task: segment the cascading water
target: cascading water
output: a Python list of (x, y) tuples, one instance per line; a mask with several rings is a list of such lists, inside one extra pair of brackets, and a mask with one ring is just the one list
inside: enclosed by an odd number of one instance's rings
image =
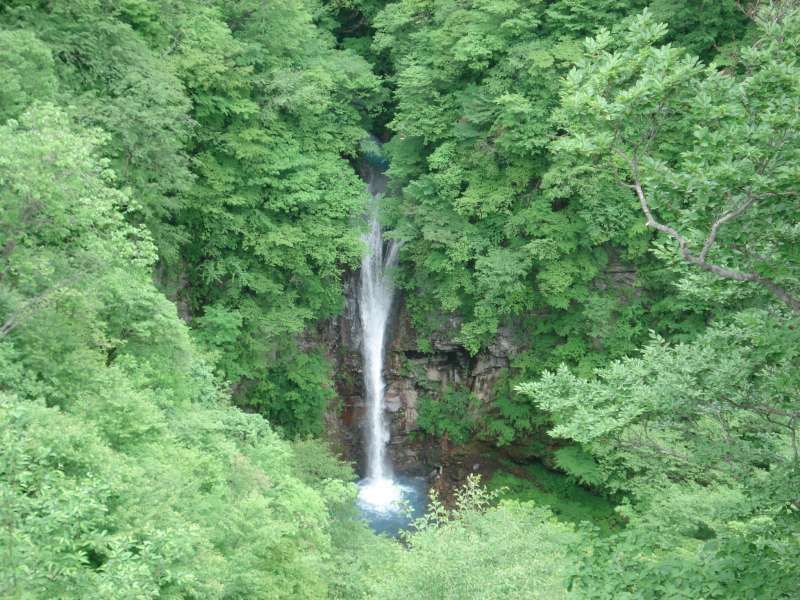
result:
[[(386, 331), (394, 295), (394, 287), (386, 273), (397, 264), (398, 245), (393, 239), (386, 243), (386, 254), (384, 258), (384, 243), (374, 200), (369, 217), (369, 228), (365, 236), (368, 249), (362, 261), (359, 294), (359, 308), (362, 327), (362, 352), (364, 371), (364, 380), (368, 410), (367, 454), (367, 475), (374, 481), (391, 479), (391, 469), (386, 456), (386, 449), (389, 439), (388, 429), (384, 416), (384, 395), (383, 362)], [(374, 175), (369, 187), (374, 199), (377, 194), (372, 189), (376, 179)]]
[(365, 426), (366, 448), (366, 478), (359, 483), (359, 504), (366, 517), (377, 529), (389, 532), (397, 530), (407, 522), (404, 504), (411, 504), (412, 508), (420, 506), (424, 495), (418, 482), (412, 482), (406, 478), (395, 479), (387, 452), (390, 435), (385, 413), (384, 400), (385, 384), (383, 374), (387, 329), (390, 319), (394, 297), (394, 287), (391, 280), (391, 272), (397, 264), (400, 245), (396, 240), (384, 241), (378, 215), (378, 206), (386, 185), (386, 177), (381, 170), (367, 163), (365, 173), (371, 198), (368, 214), (368, 227), (364, 237), (367, 247), (361, 266), (358, 301), (362, 333), (362, 355), (367, 416)]
[(367, 166), (368, 190), (372, 199), (368, 213), (368, 228), (364, 236), (367, 250), (362, 260), (358, 301), (362, 332), (362, 355), (367, 418), (365, 430), (366, 444), (366, 478), (362, 484), (359, 498), (361, 503), (377, 510), (391, 510), (401, 497), (401, 491), (392, 478), (392, 470), (385, 452), (389, 441), (389, 432), (385, 417), (384, 402), (385, 385), (383, 371), (386, 332), (394, 297), (394, 288), (388, 272), (397, 264), (399, 245), (394, 239), (384, 242), (378, 216), (378, 201), (385, 187), (385, 176), (373, 167)]

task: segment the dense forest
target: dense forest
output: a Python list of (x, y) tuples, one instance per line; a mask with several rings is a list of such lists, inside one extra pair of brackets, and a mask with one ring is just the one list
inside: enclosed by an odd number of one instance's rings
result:
[[(14, 598), (669, 599), (798, 599), (800, 590), (800, 2), (789, 0), (1, 0), (0, 5), (0, 598)], [(489, 392), (478, 396), (465, 385), (440, 386), (421, 399), (415, 438), (450, 453), (476, 443), (499, 468), (490, 482), (471, 475), (445, 494), (432, 493), (426, 512), (397, 537), (376, 534), (357, 512), (357, 460), (337, 446), (330, 424), (341, 409), (334, 353), (321, 333), (345, 311), (348, 282), (365, 253), (363, 217), (370, 199), (358, 165), (379, 162), (388, 179), (379, 214), (386, 236), (401, 246), (395, 280), (419, 355), (431, 352), (446, 329), (466, 361), (481, 356), (509, 330), (521, 341)]]

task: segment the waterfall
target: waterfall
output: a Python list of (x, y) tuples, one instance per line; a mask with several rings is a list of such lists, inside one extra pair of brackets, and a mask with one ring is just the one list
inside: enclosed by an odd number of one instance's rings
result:
[(361, 268), (359, 296), (359, 310), (362, 327), (362, 354), (368, 421), (366, 431), (367, 453), (367, 476), (374, 480), (391, 478), (391, 469), (386, 456), (386, 448), (390, 438), (384, 412), (384, 397), (385, 383), (383, 377), (384, 356), (386, 332), (394, 295), (393, 285), (386, 273), (397, 264), (398, 244), (394, 241), (387, 241), (384, 256), (384, 243), (377, 213), (376, 195), (373, 195), (369, 216), (369, 225), (365, 237), (367, 252), (363, 258)]
[(368, 211), (368, 227), (364, 237), (367, 249), (362, 260), (358, 301), (362, 332), (362, 357), (367, 417), (365, 425), (366, 449), (366, 478), (362, 483), (359, 498), (361, 503), (372, 510), (392, 510), (402, 495), (402, 489), (394, 480), (391, 465), (387, 455), (387, 447), (390, 437), (388, 424), (385, 417), (384, 400), (385, 384), (383, 375), (387, 329), (393, 304), (394, 292), (390, 271), (397, 265), (399, 243), (393, 240), (384, 241), (378, 217), (378, 205), (386, 184), (386, 176), (375, 167), (367, 165), (368, 189), (371, 199)]
[(369, 194), (371, 198), (366, 215), (367, 227), (364, 237), (366, 250), (362, 260), (358, 290), (358, 301), (362, 338), (361, 348), (365, 397), (367, 408), (364, 429), (366, 452), (366, 477), (359, 482), (358, 504), (363, 516), (376, 532), (395, 535), (424, 513), (427, 500), (427, 486), (424, 478), (394, 474), (387, 451), (390, 435), (384, 404), (385, 381), (383, 377), (388, 328), (394, 302), (394, 288), (391, 280), (392, 271), (397, 264), (401, 244), (394, 240), (384, 240), (379, 220), (379, 205), (388, 180), (383, 171), (388, 165), (376, 138), (371, 138), (362, 145), (363, 160), (361, 175), (367, 181)]

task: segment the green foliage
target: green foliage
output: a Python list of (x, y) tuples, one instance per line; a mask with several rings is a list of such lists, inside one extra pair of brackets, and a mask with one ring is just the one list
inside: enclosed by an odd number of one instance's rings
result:
[(558, 467), (582, 483), (589, 485), (598, 485), (602, 483), (603, 479), (599, 468), (592, 455), (582, 450), (579, 446), (574, 445), (570, 445), (559, 449), (554, 452), (555, 461)]
[[(186, 299), (198, 314), (198, 336), (220, 350), (222, 371), (230, 380), (240, 382), (236, 396), (240, 403), (264, 408), (269, 416), (292, 433), (318, 432), (326, 393), (319, 357), (299, 358), (292, 340), (315, 320), (335, 314), (342, 306), (340, 279), (344, 268), (354, 266), (363, 250), (353, 218), (361, 213), (366, 197), (364, 186), (342, 156), (354, 157), (364, 132), (356, 103), (372, 105), (378, 82), (363, 59), (349, 52), (334, 50), (331, 38), (315, 28), (303, 3), (287, 2), (268, 7), (261, 2), (223, 3), (208, 11), (194, 38), (180, 41), (176, 49), (177, 73), (193, 93), (193, 117), (200, 127), (193, 143), (195, 183), (190, 192), (191, 202), (178, 216), (190, 236), (183, 253), (190, 285), (185, 289)], [(215, 24), (206, 32), (206, 19)]]
[(0, 216), (0, 247), (4, 248), (0, 286), (0, 517), (0, 595), (13, 598), (250, 597), (327, 597), (326, 568), (334, 549), (330, 520), (355, 497), (354, 486), (341, 479), (347, 471), (327, 466), (317, 480), (261, 417), (231, 409), (205, 357), (198, 351), (173, 306), (153, 286), (150, 274), (156, 251), (146, 231), (125, 221), (125, 213), (136, 208), (128, 194), (115, 189), (108, 161), (97, 157), (103, 136), (75, 127), (61, 111), (41, 104), (0, 128), (0, 184), (5, 201)]
[(667, 23), (669, 28), (668, 38), (704, 58), (713, 57), (715, 53), (719, 53), (717, 58), (724, 58), (728, 52), (735, 52), (738, 41), (748, 36), (748, 27), (749, 23), (744, 5), (733, 0), (722, 0), (715, 2), (688, 3), (677, 0), (655, 0), (649, 3), (649, 9), (657, 21)]
[(553, 435), (577, 440), (602, 463), (606, 483), (634, 490), (640, 477), (646, 487), (667, 479), (707, 481), (744, 481), (766, 465), (792, 465), (799, 460), (791, 445), (794, 427), (791, 416), (798, 408), (790, 390), (797, 385), (796, 321), (779, 319), (762, 312), (740, 314), (732, 324), (713, 326), (695, 342), (671, 347), (656, 337), (640, 357), (621, 360), (597, 372), (597, 379), (587, 380), (575, 377), (565, 369), (546, 374), (540, 381), (520, 386), (520, 390), (554, 415)]
[(449, 440), (456, 444), (462, 444), (468, 441), (475, 428), (480, 402), (473, 394), (466, 390), (454, 389), (447, 389), (437, 398), (424, 397), (420, 399), (418, 419), (418, 426), (426, 433), (439, 437), (447, 436)]
[(604, 497), (578, 484), (572, 477), (549, 470), (537, 462), (525, 467), (524, 477), (520, 476), (518, 466), (515, 471), (517, 475), (503, 471), (496, 472), (487, 483), (488, 489), (500, 491), (504, 499), (522, 502), (531, 502), (552, 512), (559, 521), (580, 525), (590, 524), (605, 534), (621, 529), (622, 521), (615, 511), (615, 505)]
[(565, 133), (552, 146), (562, 161), (573, 162), (573, 172), (594, 168), (635, 189), (621, 205), (640, 204), (648, 226), (678, 243), (678, 252), (659, 244), (656, 252), (667, 261), (678, 259), (699, 268), (704, 276), (692, 271), (681, 284), (705, 300), (719, 292), (707, 292), (708, 281), (718, 278), (712, 285), (719, 286), (724, 279), (755, 284), (800, 311), (798, 296), (796, 188), (800, 140), (795, 133), (800, 125), (800, 72), (795, 60), (800, 41), (800, 14), (795, 10), (776, 21), (774, 11), (762, 14), (758, 43), (741, 50), (739, 62), (729, 71), (721, 71), (714, 65), (706, 66), (679, 47), (668, 45), (656, 46), (667, 30), (647, 13), (633, 23), (621, 44), (606, 31), (586, 42), (586, 57), (567, 75), (558, 120)]
[[(648, 251), (651, 238), (629, 193), (613, 176), (587, 164), (575, 165), (551, 144), (563, 133), (564, 123), (554, 117), (561, 100), (563, 79), (581, 59), (582, 38), (603, 28), (616, 32), (646, 5), (636, 0), (600, 3), (575, 0), (552, 2), (461, 2), (438, 0), (422, 5), (411, 1), (392, 2), (374, 17), (374, 51), (389, 63), (395, 108), (388, 128), (395, 134), (385, 147), (390, 159), (390, 192), (387, 203), (394, 236), (405, 240), (399, 277), (413, 323), (423, 337), (433, 334), (452, 316), (462, 320), (458, 340), (472, 355), (492, 344), (500, 326), (516, 328), (533, 341), (516, 359), (507, 389), (498, 388), (486, 430), (502, 444), (516, 443), (539, 428), (542, 420), (513, 395), (512, 387), (564, 362), (582, 374), (636, 350), (652, 328), (667, 336), (693, 336), (720, 304), (674, 296), (675, 274)], [(653, 11), (676, 28), (673, 38), (707, 55), (742, 35), (747, 21), (733, 0), (688, 7), (684, 3), (658, 2)], [(707, 19), (710, 24), (699, 32), (696, 23)]]
[(577, 542), (578, 537), (570, 527), (554, 521), (550, 513), (529, 503), (505, 502), (496, 507), (492, 507), (496, 495), (480, 487), (476, 479), (470, 478), (457, 496), (457, 506), (450, 511), (435, 502), (427, 516), (418, 523), (420, 529), (406, 537), (410, 549), (398, 555), (381, 579), (374, 582), (372, 598), (479, 598), (483, 599), (522, 598), (558, 599), (566, 597), (566, 576), (572, 564), (566, 552), (567, 546)]
[[(573, 584), (578, 598), (788, 598), (797, 592), (798, 568), (785, 559), (798, 549), (797, 485), (800, 468), (797, 441), (797, 365), (796, 179), (798, 80), (794, 58), (800, 14), (793, 6), (773, 3), (760, 12), (758, 42), (741, 50), (731, 69), (720, 71), (672, 45), (655, 46), (667, 31), (647, 13), (634, 21), (624, 37), (605, 32), (586, 42), (586, 56), (565, 79), (559, 118), (564, 134), (552, 145), (558, 160), (583, 182), (572, 188), (583, 198), (597, 197), (609, 179), (624, 182), (635, 191), (626, 202), (639, 204), (649, 226), (678, 242), (678, 252), (669, 244), (656, 244), (655, 253), (677, 277), (677, 292), (698, 304), (755, 305), (760, 308), (728, 312), (693, 339), (673, 344), (654, 333), (639, 355), (612, 362), (581, 378), (564, 365), (517, 389), (549, 414), (554, 424), (549, 434), (578, 443), (579, 453), (561, 451), (557, 461), (563, 467), (629, 499), (620, 511), (627, 521), (627, 528), (605, 539), (592, 539)], [(755, 283), (748, 289), (724, 281)], [(790, 308), (770, 307), (776, 300)]]
[[(57, 100), (75, 123), (105, 130), (101, 148), (120, 187), (129, 188), (137, 207), (125, 215), (131, 224), (146, 224), (159, 251), (158, 281), (177, 296), (185, 315), (194, 317), (197, 339), (219, 353), (218, 367), (235, 386), (237, 402), (250, 406), (270, 406), (267, 413), (291, 432), (319, 431), (323, 393), (308, 394), (309, 387), (320, 382), (321, 367), (298, 367), (296, 339), (313, 321), (334, 315), (342, 306), (340, 279), (343, 270), (356, 264), (362, 248), (353, 219), (361, 214), (366, 197), (363, 184), (345, 159), (355, 157), (366, 126), (381, 104), (380, 82), (366, 62), (353, 52), (336, 49), (332, 34), (314, 24), (321, 8), (293, 0), (267, 6), (260, 2), (142, 0), (111, 3), (87, 0), (49, 5), (17, 0), (1, 6), (0, 73), (6, 83), (0, 96), (0, 117), (16, 116), (33, 100)], [(252, 384), (275, 376), (281, 379), (284, 406), (275, 406), (275, 392)], [(296, 384), (300, 375), (312, 371), (314, 376), (306, 385)], [(290, 406), (301, 397), (305, 406)]]
[[(324, 554), (327, 545), (323, 497), (292, 479), (286, 458), (289, 452), (259, 417), (246, 417), (226, 407), (175, 411), (165, 430), (119, 453), (89, 418), (78, 418), (31, 401), (6, 397), (2, 407), (3, 443), (3, 529), (4, 567), (0, 578), (5, 595), (29, 594), (33, 597), (154, 597), (164, 595), (217, 597), (244, 595), (263, 598), (270, 590), (283, 589), (282, 597), (323, 596), (325, 587), (317, 574), (322, 556), (301, 550), (308, 543)], [(282, 481), (277, 487), (270, 480)]]
[(125, 20), (140, 10), (158, 14), (158, 2), (125, 3), (124, 8), (92, 0), (81, 0), (67, 3), (59, 2), (47, 8), (37, 3), (24, 1), (7, 3), (0, 13), (0, 24), (9, 28), (33, 33), (47, 46), (53, 58), (59, 83), (59, 98), (75, 119), (88, 126), (103, 128), (108, 134), (103, 153), (109, 158), (121, 184), (134, 188), (142, 209), (136, 219), (147, 223), (162, 254), (174, 261), (183, 232), (174, 223), (175, 211), (183, 203), (191, 178), (186, 147), (193, 127), (189, 114), (190, 102), (180, 82), (159, 49), (150, 47), (145, 39)]
[(435, 529), (457, 521), (470, 514), (481, 514), (491, 507), (496, 505), (502, 490), (492, 490), (481, 485), (481, 476), (470, 474), (461, 488), (455, 489), (453, 506), (447, 506), (439, 498), (435, 489), (431, 490), (428, 504), (425, 514), (413, 521), (409, 530), (403, 532), (403, 539), (412, 545), (414, 535)]
[(248, 395), (250, 405), (258, 408), (270, 421), (281, 425), (282, 430), (291, 437), (299, 435), (318, 435), (323, 433), (322, 414), (335, 395), (331, 382), (331, 365), (322, 353), (294, 353), (286, 357), (287, 351), (283, 359), (270, 367), (265, 373), (264, 379), (256, 384), (254, 392)]
[(9, 118), (16, 117), (35, 100), (51, 100), (55, 94), (57, 84), (54, 63), (49, 48), (30, 32), (24, 31), (0, 31), (0, 77), (4, 83), (0, 96), (0, 123), (4, 123)]
[(788, 558), (798, 551), (796, 510), (765, 511), (754, 508), (739, 490), (722, 487), (676, 487), (666, 490), (644, 510), (633, 511), (623, 532), (607, 538), (591, 540), (591, 551), (583, 552), (581, 569), (573, 584), (576, 597), (597, 598), (765, 598), (769, 599), (790, 598), (795, 595), (798, 569)]
[[(149, 0), (44, 2), (9, 0), (0, 5), (0, 557), (0, 596), (14, 598), (556, 598), (793, 598), (798, 583), (800, 458), (797, 183), (800, 160), (800, 13), (792, 1), (747, 4), (731, 1), (690, 3), (671, 0), (431, 1)], [(445, 324), (460, 323), (457, 341), (473, 355), (491, 346), (501, 328), (528, 340), (497, 383), (490, 406), (480, 405), (465, 387), (421, 400), (419, 422), (424, 431), (462, 444), (477, 435), (531, 454), (549, 452), (563, 476), (533, 464), (523, 478), (500, 472), (486, 491), (471, 477), (449, 507), (433, 496), (428, 512), (400, 542), (374, 536), (356, 514), (354, 473), (316, 439), (332, 399), (331, 366), (308, 329), (341, 310), (341, 273), (355, 266), (363, 250), (359, 224), (367, 194), (350, 163), (362, 159), (391, 168), (385, 215), (394, 237), (404, 241), (399, 279), (423, 349)], [(152, 281), (173, 295), (184, 321)], [(391, 139), (381, 150), (365, 132)], [(228, 404), (233, 401), (262, 414), (244, 414)], [(495, 504), (500, 486), (513, 500)]]
[[(472, 353), (490, 342), (499, 325), (510, 317), (534, 311), (547, 312), (548, 334), (558, 339), (555, 347), (582, 344), (575, 361), (598, 351), (591, 347), (613, 345), (614, 329), (644, 318), (646, 300), (605, 292), (590, 284), (608, 269), (612, 243), (622, 259), (646, 266), (646, 234), (635, 225), (636, 211), (597, 200), (590, 208), (540, 186), (552, 160), (548, 146), (560, 126), (549, 118), (559, 101), (560, 79), (580, 57), (580, 40), (601, 26), (611, 27), (641, 5), (636, 2), (591, 3), (576, 1), (548, 3), (455, 3), (437, 0), (423, 8), (412, 2), (391, 3), (376, 18), (375, 47), (392, 58), (396, 71), (394, 78), (397, 107), (390, 127), (396, 134), (387, 147), (390, 155), (392, 183), (396, 189), (395, 225), (398, 235), (408, 242), (404, 248), (405, 286), (413, 291), (408, 304), (417, 325), (424, 331), (434, 327), (436, 313), (457, 313), (466, 319), (459, 338)], [(612, 319), (600, 336), (591, 339), (585, 332), (602, 323), (595, 309), (603, 301)], [(671, 20), (685, 22), (685, 9), (662, 2), (658, 13)], [(734, 2), (725, 2), (721, 14), (742, 26)], [(602, 190), (606, 196), (620, 197), (623, 193), (611, 182)], [(661, 286), (644, 278), (638, 285), (658, 293)], [(557, 170), (550, 175), (569, 185), (570, 174)], [(624, 315), (631, 303), (638, 304), (632, 315)], [(628, 340), (623, 352), (636, 347)], [(604, 358), (615, 351), (599, 351)]]
[[(628, 492), (633, 503), (625, 512), (630, 525), (612, 541), (602, 542), (586, 561), (581, 577), (583, 589), (610, 598), (632, 589), (647, 597), (659, 597), (659, 590), (688, 597), (786, 597), (796, 578), (797, 568), (783, 559), (796, 551), (798, 536), (796, 489), (800, 468), (796, 442), (797, 430), (798, 345), (796, 320), (760, 311), (740, 313), (728, 325), (714, 325), (693, 343), (671, 346), (656, 337), (640, 356), (613, 363), (588, 380), (576, 377), (566, 369), (546, 374), (540, 381), (520, 386), (521, 391), (551, 413), (555, 425), (550, 434), (577, 442), (594, 457), (602, 483), (608, 490)], [(752, 549), (763, 547), (755, 561)]]

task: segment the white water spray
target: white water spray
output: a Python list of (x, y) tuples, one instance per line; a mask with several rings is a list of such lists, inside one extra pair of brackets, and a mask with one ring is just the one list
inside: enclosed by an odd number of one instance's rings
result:
[(393, 240), (384, 241), (377, 212), (380, 195), (385, 190), (386, 176), (375, 169), (369, 168), (368, 190), (372, 198), (368, 214), (368, 229), (364, 237), (367, 244), (367, 251), (362, 260), (359, 291), (359, 310), (362, 328), (362, 356), (367, 408), (366, 437), (367, 457), (367, 478), (362, 482), (359, 497), (360, 505), (372, 511), (385, 512), (396, 510), (403, 494), (402, 488), (394, 481), (391, 465), (387, 455), (387, 447), (390, 437), (389, 429), (385, 417), (384, 399), (385, 385), (383, 375), (386, 335), (394, 297), (394, 291), (390, 272), (397, 264), (399, 243)]

